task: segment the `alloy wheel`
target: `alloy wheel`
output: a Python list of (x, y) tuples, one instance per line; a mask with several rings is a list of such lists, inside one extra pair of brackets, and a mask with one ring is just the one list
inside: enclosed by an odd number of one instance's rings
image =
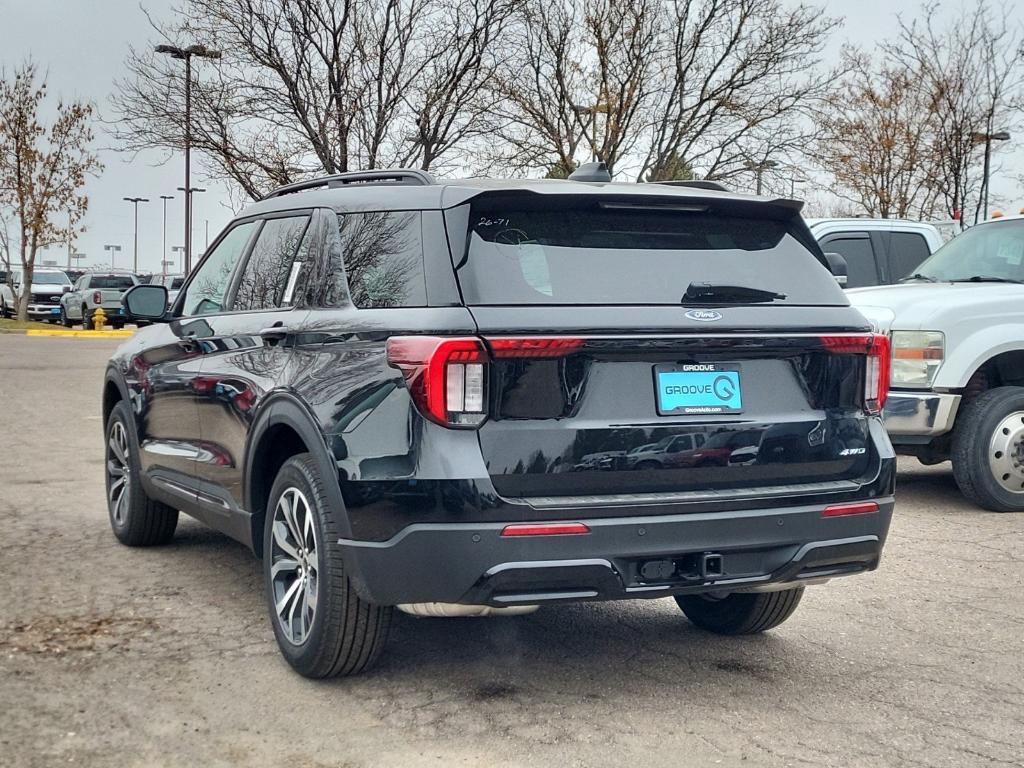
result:
[(121, 421), (115, 421), (112, 428), (108, 442), (106, 467), (107, 471), (108, 503), (115, 525), (122, 526), (126, 523), (130, 500), (130, 485), (129, 481), (131, 469), (128, 460), (128, 442), (126, 430)]
[(271, 580), (276, 618), (284, 636), (292, 645), (301, 645), (307, 639), (316, 614), (319, 578), (316, 525), (310, 505), (305, 495), (298, 488), (288, 487), (280, 496), (274, 511), (271, 548)]
[(993, 477), (1000, 486), (1007, 491), (1019, 494), (1024, 493), (1024, 412), (1018, 411), (1007, 415), (997, 426), (990, 441), (989, 450), (989, 464)]

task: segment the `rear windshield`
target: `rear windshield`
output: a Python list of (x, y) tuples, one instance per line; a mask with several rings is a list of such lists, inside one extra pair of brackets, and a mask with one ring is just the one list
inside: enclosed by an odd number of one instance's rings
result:
[(130, 288), (135, 284), (133, 280), (130, 276), (120, 275), (94, 275), (90, 278), (89, 287), (96, 289), (125, 290)]
[(621, 200), (547, 196), (537, 199), (479, 198), (471, 205), (469, 249), (457, 275), (466, 301), (470, 305), (679, 304), (691, 282), (756, 288), (786, 295), (779, 304), (842, 305), (846, 302), (833, 277), (793, 234), (791, 222), (710, 210), (707, 206), (658, 197), (647, 203), (632, 197)]

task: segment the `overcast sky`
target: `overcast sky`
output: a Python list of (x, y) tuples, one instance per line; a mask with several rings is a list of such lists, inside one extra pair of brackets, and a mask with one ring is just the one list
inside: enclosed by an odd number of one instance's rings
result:
[[(51, 93), (67, 98), (78, 97), (94, 101), (103, 113), (109, 112), (107, 100), (114, 80), (120, 76), (129, 44), (144, 45), (153, 35), (137, 0), (0, 0), (0, 63), (9, 67), (30, 56), (48, 70)], [(133, 235), (132, 205), (121, 199), (126, 196), (148, 197), (152, 202), (139, 205), (139, 267), (143, 272), (160, 270), (162, 239), (162, 193), (176, 196), (167, 206), (167, 247), (184, 244), (182, 197), (176, 188), (183, 185), (183, 159), (177, 155), (164, 164), (161, 154), (130, 156), (106, 148), (101, 154), (106, 169), (101, 177), (89, 182), (90, 208), (86, 232), (76, 240), (75, 251), (86, 254), (84, 265), (107, 261), (104, 244), (122, 245), (115, 266), (131, 267)], [(844, 40), (866, 46), (893, 31), (896, 12), (911, 16), (920, 6), (915, 0), (823, 0), (828, 13), (844, 18), (844, 26), (836, 42), (836, 50)], [(211, 241), (232, 215), (225, 190), (204, 178), (201, 163), (193, 162), (193, 185), (210, 189), (207, 193), (194, 196), (193, 245), (197, 253), (204, 249), (207, 223)], [(1006, 173), (993, 179), (993, 195), (1001, 196), (1014, 212), (1024, 204), (1024, 193)], [(172, 0), (146, 0), (141, 4), (157, 18), (167, 14)], [(44, 258), (66, 264), (66, 248), (49, 249)], [(1010, 170), (1022, 170), (1008, 156), (1003, 164)], [(99, 132), (97, 145), (110, 146), (110, 140)], [(1014, 161), (1024, 157), (1024, 152), (1014, 152)]]

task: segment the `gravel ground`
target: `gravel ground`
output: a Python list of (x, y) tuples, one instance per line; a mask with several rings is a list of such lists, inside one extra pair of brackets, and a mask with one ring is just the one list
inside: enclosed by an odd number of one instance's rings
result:
[(908, 460), (902, 467), (897, 513), (881, 570), (809, 590), (796, 614), (778, 630), (754, 638), (716, 638), (691, 628), (671, 600), (551, 607), (521, 618), (444, 620), (398, 617), (383, 664), (363, 677), (320, 683), (300, 679), (279, 659), (262, 599), (258, 564), (244, 548), (184, 517), (172, 546), (137, 551), (120, 546), (109, 531), (103, 497), (99, 395), (103, 365), (115, 342), (0, 335), (0, 398), (5, 449), (0, 465), (0, 522), (4, 531), (0, 583), (8, 596), (0, 625), (0, 766), (94, 765), (485, 766), (983, 766), (1024, 764), (1024, 516), (976, 511), (958, 495), (948, 465), (926, 468)]

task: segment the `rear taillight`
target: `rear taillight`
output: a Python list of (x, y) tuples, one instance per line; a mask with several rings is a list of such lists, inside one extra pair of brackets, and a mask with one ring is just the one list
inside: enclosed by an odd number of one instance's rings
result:
[(889, 389), (890, 373), (890, 346), (888, 337), (880, 334), (853, 334), (847, 335), (821, 336), (820, 341), (826, 350), (835, 354), (866, 354), (864, 393), (864, 407), (870, 414), (880, 414), (883, 410)]
[(488, 354), (481, 339), (470, 337), (451, 338), (427, 336), (390, 337), (387, 343), (387, 356), (388, 364), (401, 370), (412, 398), (423, 415), (442, 426), (475, 427), (485, 419), (485, 379)]
[(485, 339), (470, 337), (398, 336), (387, 339), (387, 364), (401, 370), (413, 400), (423, 415), (436, 423), (450, 427), (477, 427), (486, 419), (488, 364), (492, 359), (549, 359), (567, 356), (583, 345), (583, 339), (564, 337), (497, 337)]
[(93, 295), (93, 303), (97, 305), (102, 304), (102, 293), (99, 291), (95, 291)]

